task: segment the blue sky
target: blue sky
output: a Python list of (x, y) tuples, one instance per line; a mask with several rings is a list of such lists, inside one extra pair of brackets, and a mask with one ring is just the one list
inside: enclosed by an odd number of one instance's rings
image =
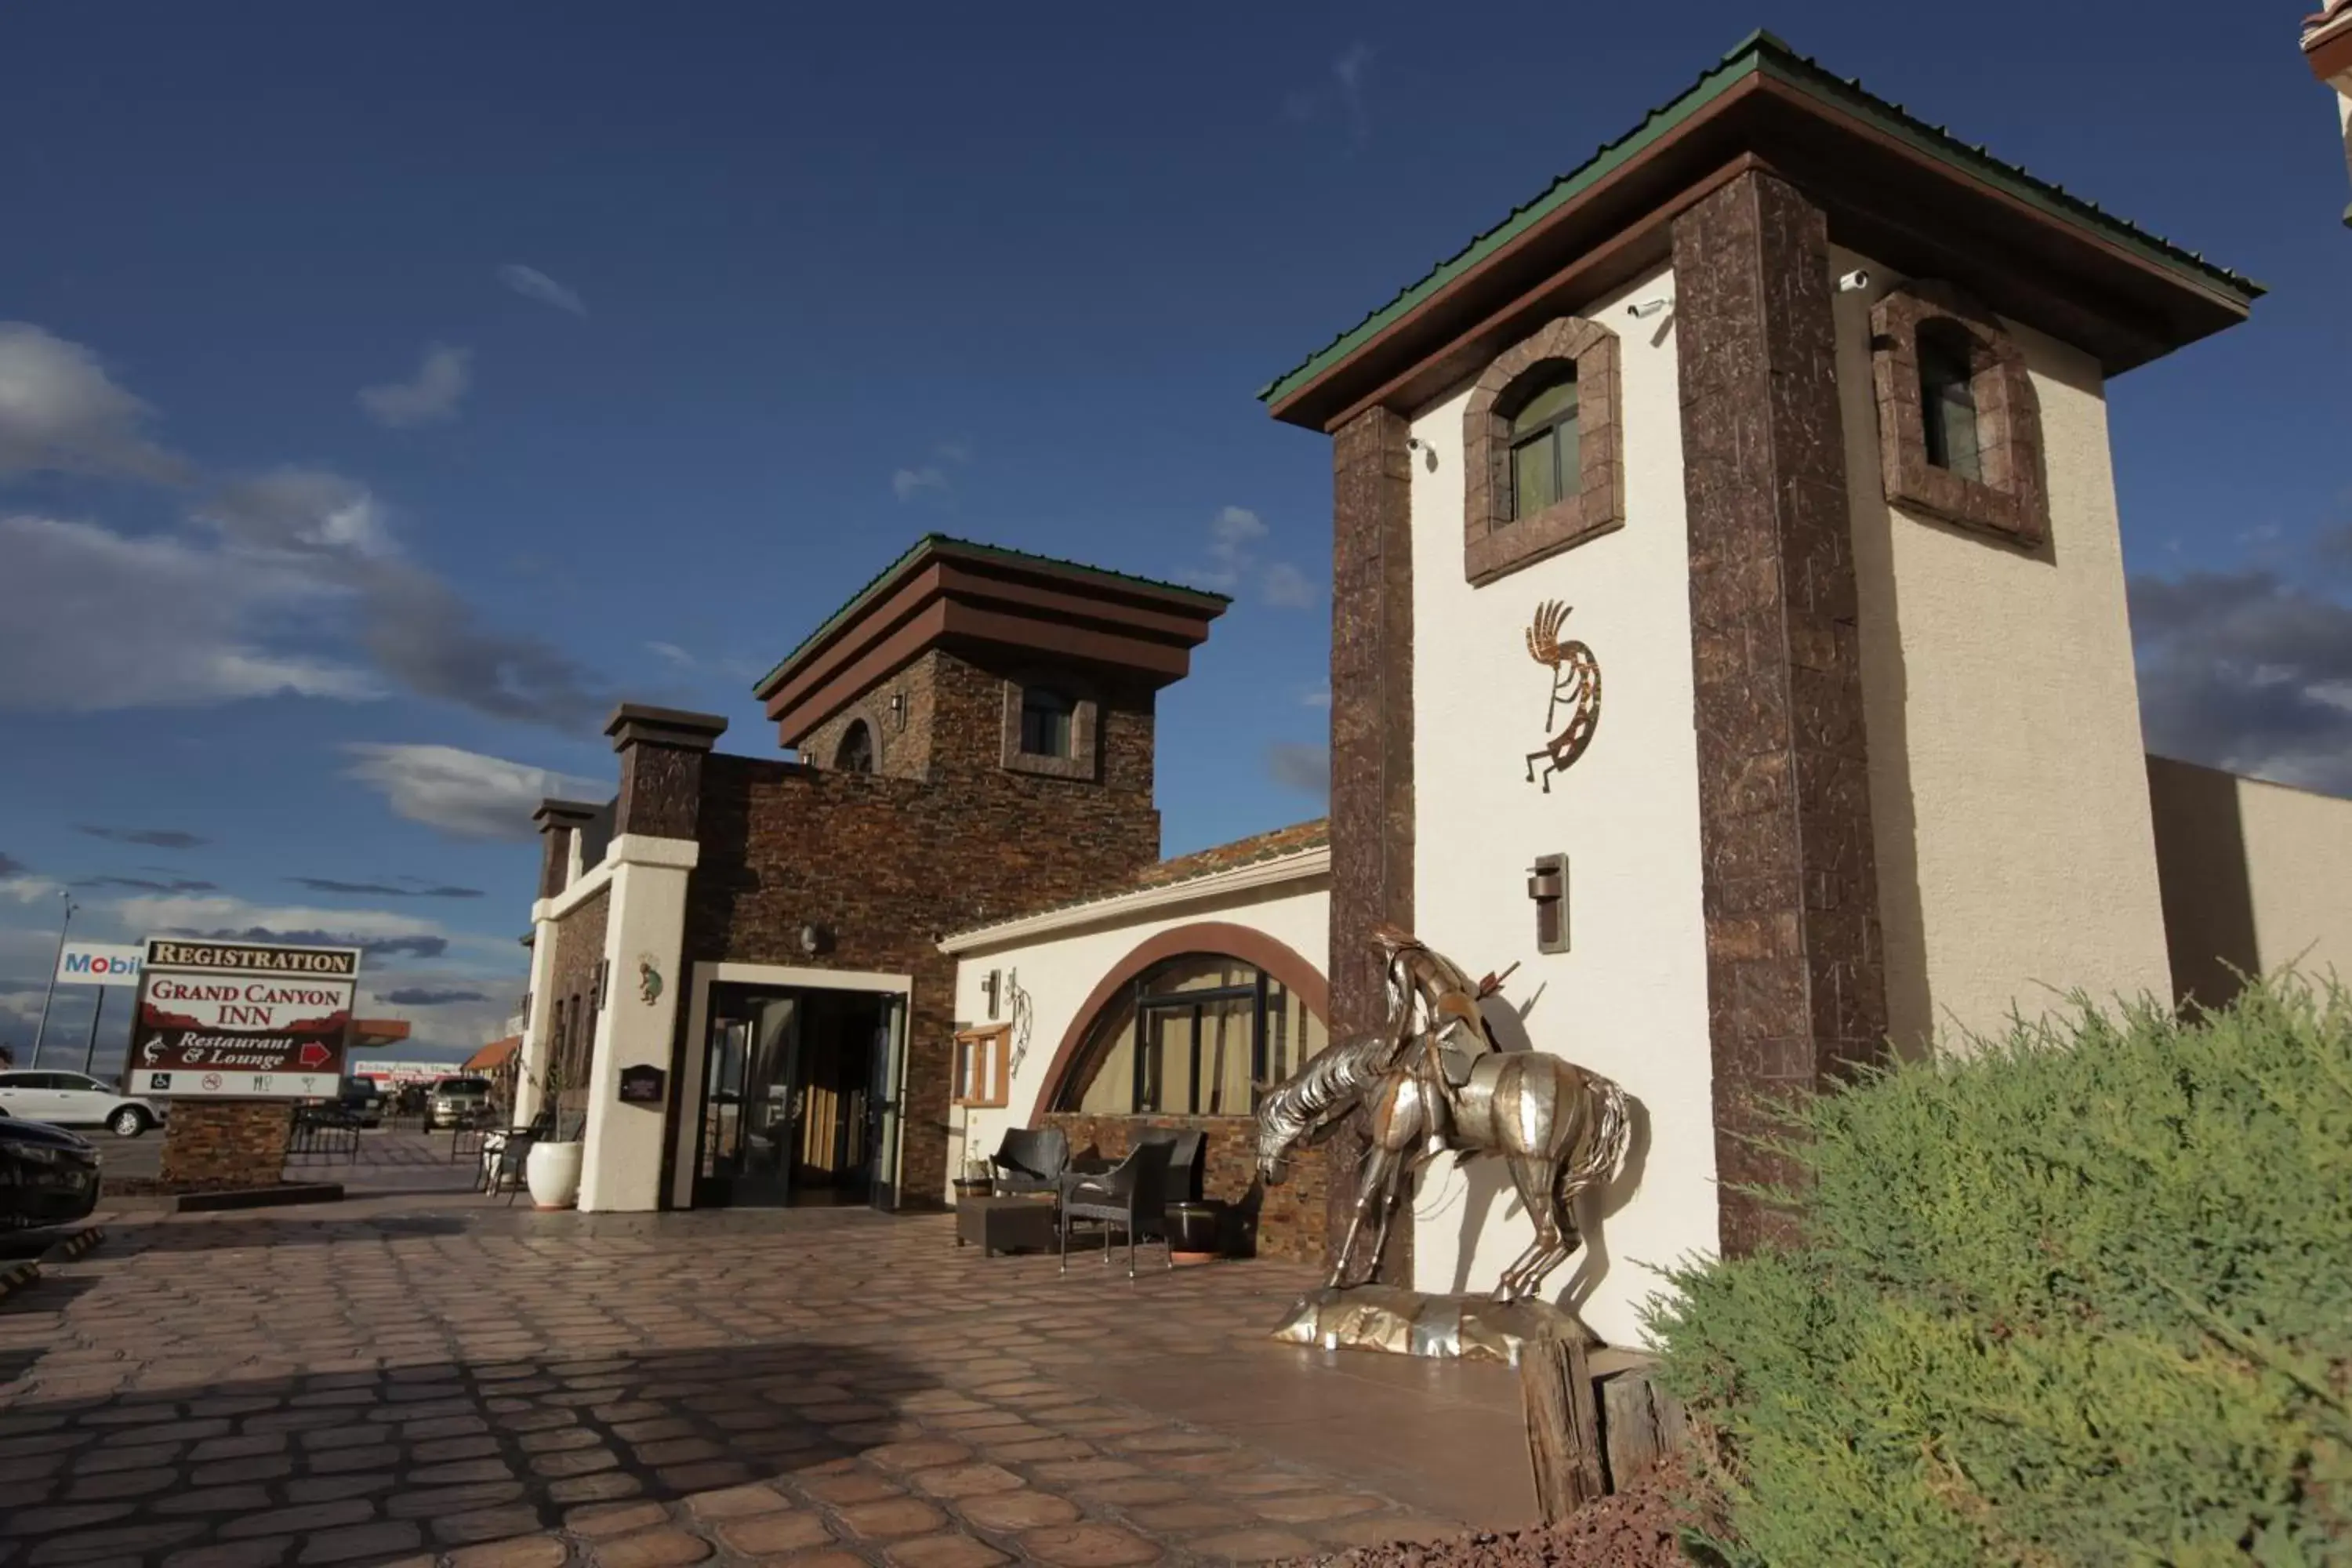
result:
[[(172, 928), (316, 931), (366, 939), (376, 1002), (449, 1048), (483, 1039), (520, 993), (534, 851), (520, 816), (541, 792), (612, 776), (599, 719), (622, 696), (726, 713), (729, 750), (770, 751), (750, 681), (920, 531), (934, 530), (1232, 589), (1238, 602), (1161, 708), (1160, 797), (1171, 854), (1318, 813), (1328, 648), (1328, 444), (1266, 419), (1253, 392), (1685, 84), (1758, 23), (1916, 112), (2272, 286), (2252, 325), (2120, 381), (2112, 413), (2152, 726), (2167, 748), (2328, 787), (2352, 788), (2352, 634), (2340, 430), (2352, 237), (2331, 102), (2295, 51), (2300, 5), (2063, 7), (1981, 0), (1963, 29), (1916, 7), (1789, 3), (1773, 16), (1705, 1), (1601, 14), (1502, 3), (1466, 26), (1423, 5), (1264, 6), (299, 5), (12, 7), (0, 20), (0, 163), (10, 216), (0, 276), (0, 697), (12, 741), (0, 773), (0, 1039), (26, 1043), (65, 888), (93, 939)], [(52, 1027), (79, 1047), (89, 1004), (77, 994)]]

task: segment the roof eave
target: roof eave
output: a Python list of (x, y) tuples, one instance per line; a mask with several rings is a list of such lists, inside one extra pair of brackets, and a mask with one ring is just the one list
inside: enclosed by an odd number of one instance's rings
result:
[[(1324, 430), (1371, 400), (1370, 391), (1398, 375), (1402, 363), (1431, 353), (1472, 316), (1465, 299), (1486, 302), (1521, 294), (1538, 281), (1529, 258), (1549, 255), (1554, 274), (1575, 267), (1583, 252), (1615, 242), (1632, 227), (1660, 223), (1681, 195), (1741, 155), (1772, 160), (1769, 136), (1802, 141), (1791, 129), (1870, 146), (1879, 162), (1904, 157), (1913, 180), (1939, 180), (1982, 209), (2003, 208), (2011, 223), (2035, 223), (2090, 271), (2132, 277), (2142, 293), (2159, 279), (2180, 300), (2167, 315), (2205, 323), (2158, 349), (2165, 353), (2244, 318), (2262, 288), (2137, 231), (1973, 148), (1970, 165), (1956, 159), (1950, 139), (1767, 40), (1754, 43), (1529, 206), (1549, 207), (1513, 233), (1517, 214), (1259, 395), (1277, 419)], [(2154, 354), (2110, 356), (2124, 369)], [(1832, 187), (1834, 184), (1833, 171), (1807, 183)]]

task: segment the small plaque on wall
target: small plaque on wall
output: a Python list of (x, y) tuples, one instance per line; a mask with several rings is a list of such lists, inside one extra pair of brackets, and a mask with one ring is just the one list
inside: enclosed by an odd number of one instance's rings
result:
[(667, 1074), (664, 1069), (648, 1065), (639, 1065), (622, 1068), (619, 1082), (619, 1098), (622, 1103), (656, 1105), (665, 1100)]

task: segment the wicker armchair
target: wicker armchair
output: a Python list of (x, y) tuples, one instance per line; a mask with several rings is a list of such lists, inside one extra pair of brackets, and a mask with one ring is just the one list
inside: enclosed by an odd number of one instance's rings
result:
[[(1128, 1239), (1128, 1275), (1136, 1278), (1135, 1256), (1138, 1238), (1171, 1242), (1164, 1214), (1170, 1163), (1174, 1148), (1173, 1141), (1150, 1140), (1138, 1142), (1127, 1156), (1106, 1173), (1066, 1172), (1059, 1184), (1059, 1245), (1061, 1270), (1066, 1274), (1068, 1240), (1073, 1221), (1092, 1221), (1103, 1229), (1105, 1266), (1108, 1265), (1111, 1233), (1124, 1230)], [(1168, 1267), (1173, 1268), (1172, 1248), (1169, 1249)]]
[(1060, 1129), (1008, 1129), (992, 1160), (994, 1191), (1003, 1194), (1057, 1192), (1062, 1177), (1069, 1168), (1069, 1147), (1066, 1136)]

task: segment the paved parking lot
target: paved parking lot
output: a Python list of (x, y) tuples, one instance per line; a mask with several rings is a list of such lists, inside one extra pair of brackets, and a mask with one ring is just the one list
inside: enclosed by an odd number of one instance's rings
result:
[(1507, 1373), (1288, 1350), (1264, 1337), (1306, 1278), (1269, 1262), (1148, 1272), (1136, 1285), (1086, 1258), (1063, 1279), (1050, 1257), (985, 1258), (953, 1246), (951, 1221), (835, 1211), (605, 1216), (536, 1213), (467, 1195), (410, 1194), (298, 1211), (116, 1218), (108, 1244), (0, 1310), (0, 1565), (142, 1561), (184, 1564), (441, 1561), (463, 1565), (795, 1562), (811, 1568), (982, 1568), (1015, 1560), (1066, 1568), (1262, 1559), (1476, 1525), (1524, 1522), (1525, 1464)]

